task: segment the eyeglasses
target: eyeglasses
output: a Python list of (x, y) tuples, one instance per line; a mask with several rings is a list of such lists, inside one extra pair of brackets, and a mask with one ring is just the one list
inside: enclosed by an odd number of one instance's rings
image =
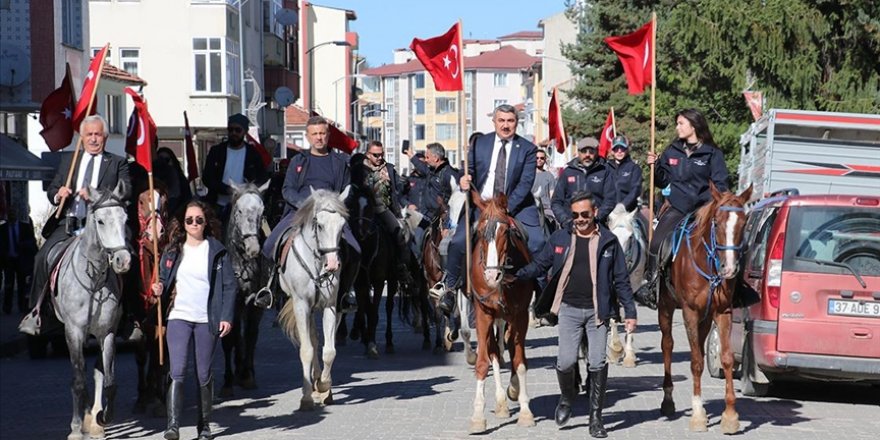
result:
[(195, 224), (200, 225), (204, 225), (205, 223), (205, 218), (200, 216), (198, 217), (186, 217), (185, 220), (186, 225), (192, 225), (195, 221)]
[(624, 152), (628, 150), (628, 148), (626, 147), (620, 146), (616, 146), (612, 148), (613, 153), (614, 152)]
[(368, 153), (366, 154), (375, 158), (380, 158), (384, 156), (384, 153)]
[(584, 147), (577, 150), (581, 153), (597, 154), (597, 149), (593, 147)]
[(236, 133), (240, 133), (244, 131), (244, 129), (240, 127), (228, 127), (227, 130), (229, 132)]
[(579, 212), (573, 211), (571, 212), (572, 216), (572, 219), (575, 220), (579, 218), (580, 217), (586, 219), (591, 219), (592, 217), (592, 212), (590, 211), (583, 211)]
[(546, 157), (540, 156), (536, 157), (537, 160), (541, 160), (546, 161)]

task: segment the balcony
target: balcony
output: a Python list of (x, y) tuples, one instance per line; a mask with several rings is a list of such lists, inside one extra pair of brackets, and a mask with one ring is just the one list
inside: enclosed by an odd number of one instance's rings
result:
[(283, 86), (290, 88), (293, 91), (295, 99), (301, 98), (299, 86), (300, 82), (300, 77), (298, 73), (288, 70), (282, 66), (264, 65), (264, 74), (265, 96), (272, 96), (277, 88)]

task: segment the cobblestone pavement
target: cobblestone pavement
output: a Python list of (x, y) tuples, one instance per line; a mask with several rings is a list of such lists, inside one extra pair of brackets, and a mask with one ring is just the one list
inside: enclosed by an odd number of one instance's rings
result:
[[(475, 386), (471, 368), (465, 362), (460, 341), (455, 352), (439, 356), (421, 349), (421, 337), (394, 318), (396, 354), (382, 354), (379, 360), (366, 359), (362, 344), (351, 341), (340, 347), (332, 375), (335, 404), (312, 412), (298, 412), (302, 378), (298, 352), (272, 323), (274, 312), (265, 316), (257, 356), (257, 390), (236, 390), (236, 397), (217, 403), (213, 419), (217, 438), (250, 440), (300, 438), (341, 439), (466, 439)], [(703, 375), (703, 397), (709, 417), (709, 433), (688, 433), (691, 386), (686, 339), (679, 315), (676, 320), (673, 365), (677, 413), (671, 420), (660, 416), (662, 369), (656, 313), (640, 308), (640, 326), (635, 342), (640, 360), (636, 368), (611, 367), (604, 419), (612, 439), (719, 438), (719, 421), (723, 407), (724, 381)], [(776, 387), (772, 398), (743, 398), (736, 382), (742, 438), (764, 439), (874, 439), (880, 431), (879, 388), (834, 384), (801, 384)], [(71, 371), (68, 359), (60, 357), (32, 361), (23, 352), (0, 360), (0, 431), (4, 439), (64, 439), (69, 432)], [(516, 426), (517, 403), (511, 403), (511, 418), (498, 419), (492, 414), (494, 385), (490, 378), (486, 385), (488, 431), (479, 437), (506, 439), (551, 439), (588, 438), (585, 395), (578, 396), (573, 418), (565, 429), (558, 429), (552, 419), (558, 392), (554, 370), (557, 330), (545, 327), (531, 330), (528, 337), (529, 391), (538, 426), (527, 428)], [(119, 389), (116, 422), (107, 429), (107, 438), (161, 439), (165, 418), (131, 414), (136, 392), (135, 363), (132, 351), (123, 349), (118, 358)], [(183, 416), (182, 440), (195, 438), (196, 386), (190, 373)], [(215, 375), (222, 378), (222, 351), (218, 351)], [(505, 369), (504, 384), (510, 379)], [(383, 316), (379, 340), (384, 329)]]

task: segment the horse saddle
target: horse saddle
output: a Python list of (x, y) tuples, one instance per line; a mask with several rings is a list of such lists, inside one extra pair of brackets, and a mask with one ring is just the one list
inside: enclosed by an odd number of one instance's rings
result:
[(277, 262), (277, 266), (281, 272), (283, 270), (286, 259), (287, 252), (292, 244), (292, 236), (293, 226), (289, 225), (283, 230), (279, 239), (275, 242), (273, 250), (272, 249), (273, 260)]
[(57, 294), (56, 286), (57, 278), (60, 268), (60, 263), (63, 258), (77, 237), (73, 236), (57, 242), (48, 250), (46, 263), (49, 275), (50, 273), (49, 286), (50, 292)]
[(665, 270), (667, 265), (674, 259), (681, 247), (682, 243), (685, 239), (695, 220), (694, 215), (688, 214), (677, 224), (671, 233), (666, 236), (660, 245), (659, 254), (657, 257), (657, 270)]

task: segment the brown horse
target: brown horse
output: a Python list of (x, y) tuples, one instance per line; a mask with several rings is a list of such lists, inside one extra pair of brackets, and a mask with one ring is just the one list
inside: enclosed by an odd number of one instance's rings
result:
[[(470, 433), (485, 432), (486, 420), (484, 416), (484, 384), (491, 361), (496, 388), (495, 393), (496, 400), (495, 415), (499, 418), (509, 417), (507, 398), (518, 401), (520, 408), (517, 425), (526, 427), (535, 425), (534, 416), (529, 407), (529, 398), (526, 386), (527, 361), (525, 355), (525, 342), (529, 321), (529, 306), (533, 288), (531, 283), (517, 280), (511, 283), (505, 282), (505, 276), (528, 264), (530, 259), (526, 239), (516, 227), (513, 219), (507, 212), (507, 197), (501, 194), (488, 201), (482, 201), (475, 191), (472, 196), (481, 213), (478, 221), (475, 245), (472, 253), (471, 288), (477, 335), (477, 359), (475, 367), (477, 387), (470, 427)], [(506, 396), (501, 384), (500, 370), (502, 358), (499, 348), (499, 342), (502, 338), (507, 340), (513, 373)], [(508, 322), (508, 331), (504, 334), (495, 334), (492, 325), (501, 320)]]
[[(721, 193), (710, 183), (712, 200), (696, 212), (694, 224), (683, 229), (676, 228), (673, 233), (673, 246), (680, 249), (672, 262), (669, 276), (664, 276), (667, 282), (661, 283), (658, 310), (664, 368), (663, 397), (661, 413), (668, 418), (675, 413), (671, 367), (673, 345), (672, 330), (673, 312), (681, 307), (691, 351), (691, 370), (693, 378), (692, 414), (689, 427), (693, 431), (706, 431), (708, 422), (701, 395), (701, 377), (704, 366), (704, 343), (713, 320), (719, 331), (721, 343), (721, 359), (726, 384), (725, 397), (725, 409), (722, 414), (720, 427), (723, 433), (730, 434), (739, 431), (739, 421), (735, 406), (735, 395), (732, 379), (733, 357), (729, 341), (731, 325), (731, 304), (735, 276), (738, 271), (738, 256), (746, 215), (744, 206), (751, 194), (751, 187), (738, 196), (729, 192)], [(681, 233), (680, 245), (675, 244)]]

